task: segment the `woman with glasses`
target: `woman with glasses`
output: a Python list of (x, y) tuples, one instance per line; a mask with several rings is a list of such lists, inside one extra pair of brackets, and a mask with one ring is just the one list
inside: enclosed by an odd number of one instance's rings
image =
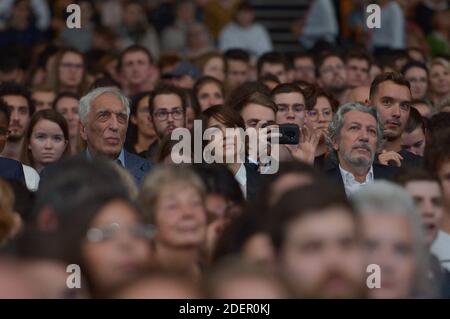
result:
[(317, 86), (312, 86), (305, 91), (305, 106), (306, 110), (305, 117), (305, 125), (314, 130), (320, 137), (316, 150), (315, 157), (316, 157), (315, 164), (320, 166), (327, 152), (326, 137), (328, 133), (328, 126), (332, 119), (334, 113), (337, 109), (339, 104), (332, 96)]
[(204, 263), (203, 253), (206, 237), (207, 216), (204, 204), (205, 189), (201, 179), (191, 170), (185, 166), (171, 165), (161, 165), (153, 170), (144, 180), (139, 198), (146, 219), (155, 226), (156, 231), (153, 243), (153, 257), (156, 264), (163, 269), (185, 275), (194, 279), (200, 279), (202, 267)]
[[(72, 227), (66, 230), (67, 250), (69, 260), (80, 267), (88, 288), (93, 298), (102, 298), (110, 296), (116, 289), (128, 283), (141, 274), (150, 266), (151, 258), (151, 247), (150, 242), (154, 235), (153, 226), (144, 224), (141, 217), (141, 213), (138, 209), (128, 198), (121, 195), (111, 193), (100, 196), (91, 196), (89, 200), (83, 200), (83, 211), (70, 212), (66, 218), (67, 226), (71, 223)], [(83, 282), (82, 286), (86, 287)]]
[(87, 75), (85, 67), (85, 59), (82, 53), (74, 49), (70, 49), (66, 48), (59, 51), (56, 55), (50, 70), (47, 80), (47, 85), (57, 94), (64, 92), (71, 92), (81, 96), (85, 94), (87, 90)]

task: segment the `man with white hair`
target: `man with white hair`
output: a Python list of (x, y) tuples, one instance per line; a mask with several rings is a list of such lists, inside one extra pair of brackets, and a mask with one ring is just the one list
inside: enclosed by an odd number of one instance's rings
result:
[(329, 128), (329, 146), (336, 152), (339, 163), (338, 167), (334, 167), (326, 171), (327, 175), (329, 176), (345, 189), (345, 193), (349, 196), (354, 192), (363, 186), (371, 183), (376, 179), (389, 179), (391, 175), (395, 172), (395, 168), (374, 163), (375, 154), (381, 144), (382, 128), (377, 110), (359, 103), (348, 103), (341, 106), (334, 116)]
[(429, 276), (430, 272), (429, 257), (420, 217), (412, 198), (402, 187), (386, 181), (378, 181), (356, 192), (351, 198), (357, 212), (360, 216), (362, 236), (365, 249), (365, 256), (367, 264), (377, 265), (379, 269), (379, 285), (369, 290), (369, 298), (381, 299), (414, 298), (430, 298), (437, 297), (439, 292), (437, 285), (433, 286)]
[(150, 170), (152, 166), (151, 162), (140, 157), (127, 152), (123, 147), (125, 140), (128, 123), (128, 119), (130, 111), (128, 99), (122, 94), (120, 90), (114, 87), (100, 87), (91, 91), (86, 95), (80, 99), (79, 109), (80, 127), (80, 135), (82, 139), (86, 141), (87, 146), (82, 155), (88, 158), (99, 157), (105, 157), (115, 161), (131, 173), (139, 185), (144, 175)]

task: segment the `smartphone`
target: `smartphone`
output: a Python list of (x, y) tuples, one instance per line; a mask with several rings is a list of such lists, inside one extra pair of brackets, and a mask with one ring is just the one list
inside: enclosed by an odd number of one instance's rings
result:
[(299, 143), (300, 135), (300, 130), (298, 125), (294, 124), (280, 124), (279, 127), (279, 131), (281, 135), (279, 139), (279, 144), (290, 144), (294, 145)]

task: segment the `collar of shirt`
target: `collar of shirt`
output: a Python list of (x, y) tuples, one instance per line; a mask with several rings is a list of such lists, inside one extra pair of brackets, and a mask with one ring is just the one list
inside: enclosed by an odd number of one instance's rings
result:
[(238, 182), (240, 186), (245, 198), (246, 198), (247, 194), (246, 189), (247, 179), (245, 166), (242, 163), (240, 167), (238, 170), (235, 175), (235, 178)]
[(347, 171), (343, 169), (341, 165), (339, 165), (340, 172), (342, 177), (345, 189), (346, 195), (349, 196), (351, 195), (361, 187), (366, 185), (372, 183), (374, 179), (373, 168), (373, 166), (371, 166), (365, 178), (365, 181), (361, 183), (357, 181), (352, 173)]
[[(116, 163), (119, 159), (120, 162), (120, 165), (125, 168), (125, 159), (124, 150), (123, 148), (119, 154), (119, 156), (115, 159), (114, 160)], [(92, 155), (90, 153), (88, 148), (86, 148), (86, 155), (87, 159), (92, 159)]]

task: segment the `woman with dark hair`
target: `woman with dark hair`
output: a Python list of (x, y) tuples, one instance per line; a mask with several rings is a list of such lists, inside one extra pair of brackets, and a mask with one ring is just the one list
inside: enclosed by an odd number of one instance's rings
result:
[(413, 107), (411, 107), (409, 117), (404, 130), (401, 137), (402, 139), (401, 147), (405, 150), (410, 152), (416, 155), (423, 156), (424, 154), (426, 143), (426, 118), (422, 117), (420, 113)]
[(193, 88), (193, 92), (196, 100), (202, 111), (214, 105), (223, 104), (224, 102), (224, 87), (222, 82), (213, 77), (209, 76), (205, 76), (199, 79), (198, 79)]
[(324, 158), (327, 154), (328, 151), (326, 143), (326, 138), (328, 130), (328, 127), (339, 104), (332, 96), (317, 86), (312, 86), (305, 90), (305, 107), (306, 111), (305, 124), (315, 131), (320, 137), (316, 150), (315, 157), (316, 155), (315, 165), (322, 166)]
[(21, 157), (21, 162), (32, 167), (40, 173), (46, 166), (57, 161), (62, 157), (68, 155), (70, 151), (69, 133), (67, 123), (63, 116), (54, 110), (49, 109), (36, 112), (31, 118), (22, 146)]
[[(202, 113), (203, 123), (203, 129), (208, 130), (202, 135), (210, 139), (205, 141), (203, 156), (204, 161), (208, 163), (217, 162), (224, 163), (233, 174), (238, 182), (240, 186), (245, 198), (251, 199), (255, 197), (257, 188), (257, 183), (259, 176), (257, 169), (247, 162), (247, 148), (245, 140), (245, 124), (243, 119), (238, 112), (229, 107), (222, 105), (216, 105), (209, 108)], [(235, 129), (232, 135), (226, 134), (227, 129)], [(222, 139), (214, 137), (216, 132)], [(207, 151), (210, 151), (209, 155)]]
[(62, 92), (58, 94), (53, 103), (53, 109), (60, 113), (66, 120), (68, 125), (70, 146), (70, 154), (75, 155), (85, 147), (83, 140), (79, 136), (79, 122), (78, 109), (79, 97), (77, 94), (69, 92)]
[(426, 65), (420, 62), (416, 61), (410, 61), (403, 67), (401, 72), (410, 83), (411, 85), (411, 94), (413, 99), (422, 99), (426, 98), (428, 91), (428, 69)]
[(138, 154), (147, 150), (152, 143), (157, 139), (156, 133), (149, 115), (149, 97), (151, 92), (147, 91), (138, 94), (132, 97), (130, 105), (130, 111), (129, 124), (127, 132), (126, 145), (127, 150), (133, 153)]

